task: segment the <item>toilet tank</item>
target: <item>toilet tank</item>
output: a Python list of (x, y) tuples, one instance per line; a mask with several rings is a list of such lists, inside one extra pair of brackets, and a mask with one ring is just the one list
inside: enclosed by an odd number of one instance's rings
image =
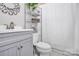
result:
[(39, 40), (39, 37), (40, 33), (36, 32), (38, 33), (34, 33), (33, 36), (33, 42), (34, 46)]

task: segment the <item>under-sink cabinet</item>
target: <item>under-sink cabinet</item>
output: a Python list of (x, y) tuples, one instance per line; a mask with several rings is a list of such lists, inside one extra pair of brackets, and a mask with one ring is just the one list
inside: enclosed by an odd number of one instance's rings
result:
[[(31, 32), (14, 32), (12, 33), (0, 33), (0, 41), (1, 39), (0, 44), (0, 56), (32, 56), (33, 54), (33, 43), (32, 39), (33, 41), (32, 34)], [(2, 36), (1, 37), (1, 35), (2, 35)]]

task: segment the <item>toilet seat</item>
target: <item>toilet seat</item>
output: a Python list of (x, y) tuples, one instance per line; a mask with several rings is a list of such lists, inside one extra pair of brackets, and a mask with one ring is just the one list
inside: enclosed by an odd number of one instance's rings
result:
[(44, 42), (39, 42), (36, 44), (37, 48), (46, 50), (50, 50), (51, 48), (52, 47), (48, 44)]

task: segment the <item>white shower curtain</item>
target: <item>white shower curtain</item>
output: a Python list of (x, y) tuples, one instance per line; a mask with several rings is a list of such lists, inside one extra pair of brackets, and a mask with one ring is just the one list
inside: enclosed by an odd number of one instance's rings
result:
[(76, 7), (76, 4), (70, 3), (53, 3), (51, 4), (46, 4), (41, 6), (42, 10), (42, 40), (49, 43), (52, 47), (54, 47), (67, 50), (71, 50), (71, 48), (73, 52), (75, 48), (75, 23), (76, 19), (75, 16), (76, 12), (75, 14), (76, 9), (75, 5)]

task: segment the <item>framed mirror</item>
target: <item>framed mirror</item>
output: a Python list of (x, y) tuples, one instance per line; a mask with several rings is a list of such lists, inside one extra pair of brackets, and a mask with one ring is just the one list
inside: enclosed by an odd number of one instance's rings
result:
[[(10, 6), (5, 4), (5, 3), (0, 3), (0, 9), (2, 12), (6, 14), (9, 14), (9, 15), (17, 15), (20, 12), (20, 4), (19, 3), (11, 3), (11, 5)], [(11, 6), (11, 7), (10, 7)]]

